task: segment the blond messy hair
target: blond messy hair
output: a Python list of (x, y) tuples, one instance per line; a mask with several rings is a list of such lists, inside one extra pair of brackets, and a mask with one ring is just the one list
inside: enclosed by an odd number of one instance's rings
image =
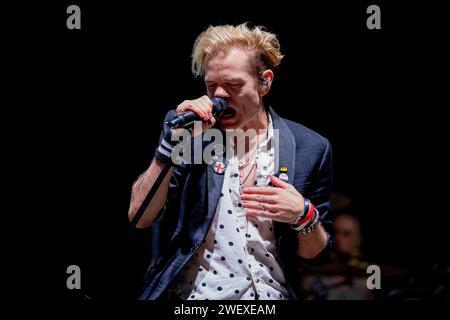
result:
[(208, 29), (200, 34), (195, 41), (192, 53), (192, 71), (195, 76), (204, 76), (206, 63), (217, 54), (221, 52), (227, 53), (230, 49), (238, 49), (250, 52), (252, 54), (249, 61), (251, 70), (257, 74), (265, 69), (270, 69), (275, 70), (280, 63), (283, 56), (280, 51), (280, 44), (275, 34), (267, 32), (265, 27), (261, 26), (249, 27), (247, 22), (236, 26), (229, 25), (215, 26), (209, 26)]

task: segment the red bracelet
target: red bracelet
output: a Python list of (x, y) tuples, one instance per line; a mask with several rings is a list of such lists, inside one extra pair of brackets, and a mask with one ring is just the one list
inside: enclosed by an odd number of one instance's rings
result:
[(308, 221), (312, 216), (315, 210), (313, 203), (310, 203), (308, 213), (302, 219), (297, 222), (297, 225), (301, 225)]

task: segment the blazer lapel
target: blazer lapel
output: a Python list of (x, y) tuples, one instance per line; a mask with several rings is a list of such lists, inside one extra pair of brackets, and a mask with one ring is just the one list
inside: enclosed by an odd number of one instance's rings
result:
[(274, 131), (275, 155), (275, 170), (274, 175), (279, 176), (281, 167), (285, 167), (287, 170), (286, 174), (287, 174), (289, 179), (287, 183), (294, 184), (295, 169), (296, 149), (296, 143), (294, 137), (292, 133), (283, 119), (275, 113), (275, 111), (269, 106), (269, 111), (271, 115)]
[(222, 188), (223, 183), (224, 179), (224, 174), (219, 174), (213, 171), (214, 163), (207, 165), (207, 174), (208, 206), (208, 212), (206, 218), (208, 222), (213, 219), (218, 202)]
[[(214, 155), (211, 159), (210, 163), (207, 166), (207, 176), (206, 180), (207, 186), (206, 185), (207, 193), (207, 202), (208, 206), (207, 211), (206, 221), (211, 221), (213, 219), (221, 192), (223, 184), (225, 172), (221, 173), (214, 172), (214, 165), (219, 161), (225, 164), (226, 156), (218, 157)], [(221, 142), (223, 143), (226, 140), (223, 138)], [(218, 140), (217, 142), (212, 142), (217, 145), (219, 142)]]
[[(272, 118), (275, 141), (275, 171), (274, 175), (279, 176), (281, 172), (280, 170), (283, 166), (287, 171), (282, 172), (288, 175), (288, 183), (294, 185), (296, 152), (296, 144), (294, 136), (283, 119), (276, 114), (272, 108), (268, 108)], [(279, 249), (280, 247), (280, 254), (283, 258), (285, 255), (283, 250), (285, 249), (281, 242), (287, 242), (288, 247), (296, 247), (296, 237), (293, 233), (289, 231), (289, 225), (286, 223), (276, 222), (274, 223), (276, 238), (276, 244)], [(289, 240), (282, 240), (282, 234), (294, 236)], [(280, 263), (284, 264), (282, 260)], [(292, 251), (288, 250), (286, 251), (290, 252)]]

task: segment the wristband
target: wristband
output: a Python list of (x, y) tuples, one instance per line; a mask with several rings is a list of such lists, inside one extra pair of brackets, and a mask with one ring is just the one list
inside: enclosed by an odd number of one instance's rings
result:
[(160, 145), (159, 145), (155, 154), (155, 158), (159, 160), (164, 163), (174, 164), (171, 157), (173, 148), (180, 142), (178, 141), (174, 141), (171, 139), (172, 135), (171, 131), (169, 130), (165, 135), (161, 141)]
[(310, 220), (313, 215), (315, 208), (313, 204), (312, 204), (310, 200), (305, 198), (304, 201), (304, 209), (302, 213), (297, 217), (297, 219), (290, 223), (292, 227), (296, 227), (301, 225)]
[(314, 217), (312, 221), (313, 222), (308, 222), (295, 228), (291, 226), (293, 230), (294, 230), (299, 234), (309, 234), (315, 231), (317, 228), (319, 221), (320, 216), (318, 211), (315, 208), (314, 211)]
[(313, 216), (315, 209), (314, 205), (310, 202), (308, 208), (307, 214), (297, 222), (297, 225), (301, 225), (306, 223), (306, 222), (310, 221)]

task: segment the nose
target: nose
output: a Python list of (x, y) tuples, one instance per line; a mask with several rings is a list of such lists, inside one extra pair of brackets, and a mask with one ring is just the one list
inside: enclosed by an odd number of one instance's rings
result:
[(223, 99), (229, 98), (229, 94), (227, 92), (223, 87), (219, 86), (217, 86), (213, 93), (213, 96), (216, 97), (221, 98), (225, 98)]

